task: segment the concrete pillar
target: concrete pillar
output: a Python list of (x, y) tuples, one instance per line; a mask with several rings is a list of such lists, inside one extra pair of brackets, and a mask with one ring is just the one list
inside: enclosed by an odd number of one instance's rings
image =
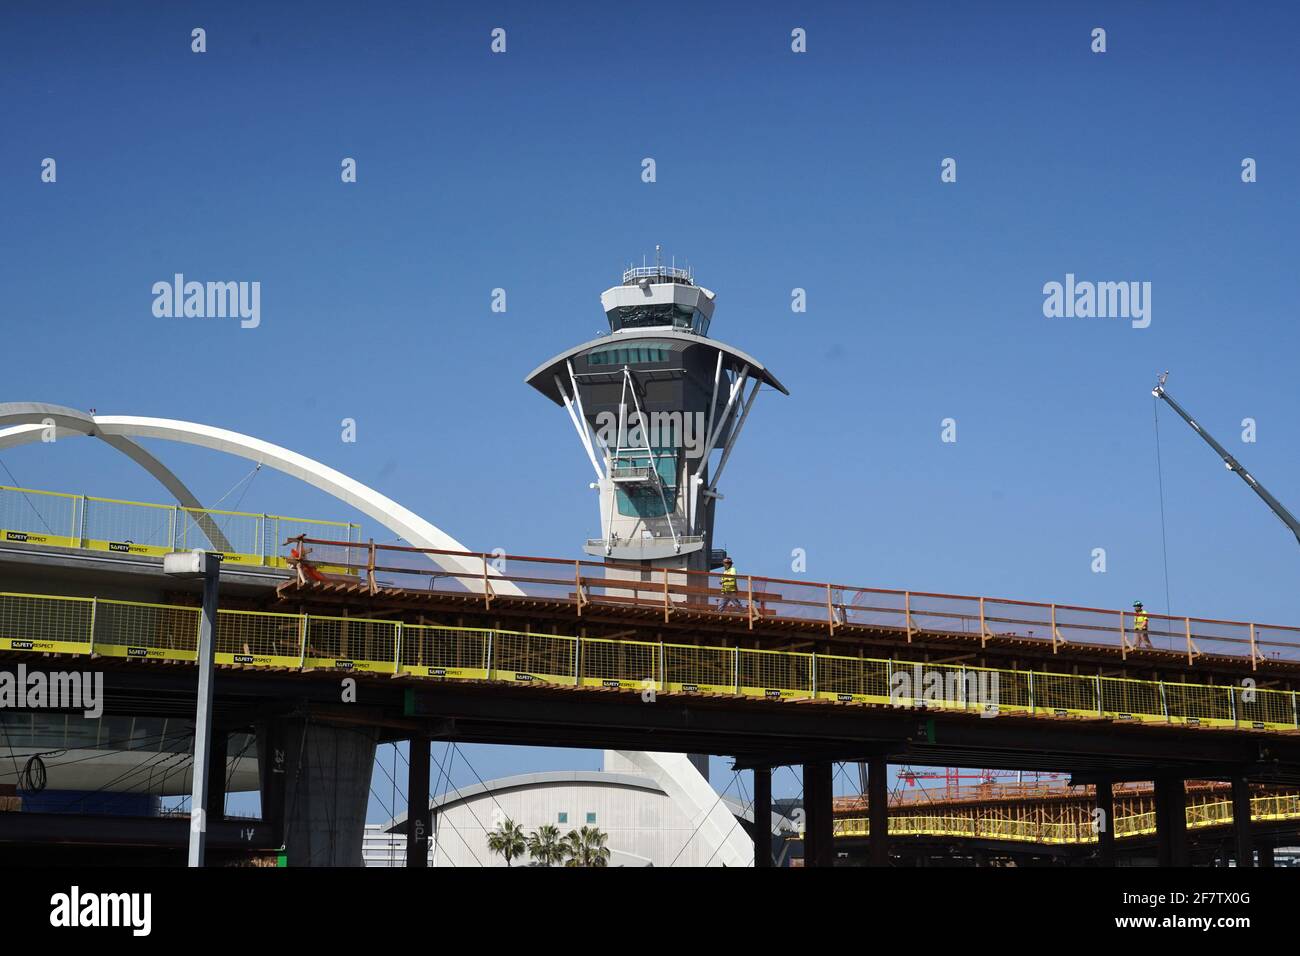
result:
[(284, 741), (284, 723), (279, 720), (270, 720), (256, 726), (256, 737), (261, 811), (261, 819), (271, 826), (273, 843), (283, 847), (285, 830), (286, 756)]
[(1250, 796), (1249, 784), (1245, 777), (1233, 777), (1231, 781), (1234, 829), (1234, 844), (1237, 867), (1253, 867), (1255, 864), (1253, 851)]
[(869, 839), (869, 863), (873, 866), (888, 866), (890, 862), (888, 834), (888, 765), (885, 757), (874, 757), (869, 762), (868, 789)]
[(1098, 832), (1098, 861), (1100, 866), (1113, 867), (1116, 861), (1115, 848), (1115, 818), (1113, 792), (1113, 785), (1110, 780), (1096, 783), (1096, 808), (1101, 811), (1097, 824), (1100, 828)]
[(805, 849), (805, 865), (826, 867), (833, 866), (834, 858), (833, 831), (833, 770), (830, 762), (821, 761), (803, 764), (806, 830)]
[(378, 734), (377, 729), (335, 726), (298, 717), (285, 720), (285, 843), (288, 866), (361, 866), (364, 829)]
[(1186, 827), (1185, 787), (1183, 779), (1176, 775), (1162, 775), (1154, 780), (1154, 794), (1156, 806), (1157, 830), (1157, 849), (1158, 865), (1180, 867), (1189, 865), (1188, 845)]
[(772, 805), (770, 768), (754, 768), (754, 777), (753, 821), (754, 827), (754, 867), (769, 868), (773, 866), (771, 816)]
[(428, 737), (416, 735), (411, 738), (409, 744), (410, 753), (408, 761), (406, 867), (427, 868), (430, 833), (429, 781), (430, 773), (430, 741)]

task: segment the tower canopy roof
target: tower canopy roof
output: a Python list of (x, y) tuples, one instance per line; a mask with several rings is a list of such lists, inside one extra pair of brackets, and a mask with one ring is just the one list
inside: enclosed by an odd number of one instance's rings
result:
[(648, 329), (628, 329), (594, 339), (569, 349), (549, 359), (526, 376), (525, 381), (557, 404), (563, 404), (563, 399), (555, 384), (556, 375), (569, 389), (566, 361), (586, 350), (609, 345), (613, 342), (632, 342), (644, 339), (681, 341), (684, 345), (715, 350), (722, 355), (724, 368), (735, 372), (748, 365), (751, 377), (788, 395), (788, 390), (764, 365), (749, 355), (717, 340), (690, 333), (660, 328)]

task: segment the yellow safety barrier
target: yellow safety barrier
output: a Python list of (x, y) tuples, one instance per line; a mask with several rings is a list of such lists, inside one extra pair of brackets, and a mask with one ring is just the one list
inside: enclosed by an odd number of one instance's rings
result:
[(355, 618), (308, 615), (306, 629), (307, 638), (304, 666), (385, 673), (396, 673), (399, 622)]
[[(900, 813), (888, 817), (889, 836), (928, 836), (973, 838), (1060, 845), (1097, 843), (1098, 837), (1090, 821), (1045, 821), (1036, 818), (1037, 807), (1025, 806), (1022, 816), (995, 816), (982, 813)], [(1251, 818), (1257, 822), (1300, 819), (1300, 794), (1276, 794), (1251, 797)], [(1212, 800), (1188, 805), (1185, 811), (1187, 828), (1194, 829), (1231, 825), (1233, 821), (1231, 800)], [(1149, 836), (1156, 833), (1155, 811), (1117, 814), (1114, 822), (1116, 839)], [(850, 838), (870, 836), (869, 818), (847, 817), (834, 820), (834, 836)]]
[(264, 667), (299, 668), (304, 665), (303, 651), (307, 619), (305, 615), (269, 612), (234, 611), (218, 610), (215, 645), (215, 659), (217, 663)]
[[(647, 642), (402, 623), (398, 621), (257, 611), (220, 610), (215, 654), (218, 663), (283, 668), (324, 668), (454, 679), (480, 679), (792, 699), (818, 698), (840, 702), (1039, 716), (1073, 716), (1263, 730), (1300, 729), (1295, 691), (1064, 674), (796, 652)], [(101, 599), (0, 592), (0, 650), (104, 655), (125, 658), (189, 661), (196, 659), (200, 610), (196, 607)]]
[(732, 648), (707, 647), (688, 645), (666, 644), (664, 648), (664, 689), (671, 691), (735, 694), (737, 686), (736, 671), (736, 650)]
[(541, 682), (574, 684), (576, 680), (577, 638), (494, 630), (492, 641), (491, 675), (493, 679), (521, 682)]
[(655, 643), (588, 638), (581, 640), (580, 655), (581, 685), (586, 686), (631, 689), (658, 689), (661, 681), (660, 646)]
[(400, 672), (425, 677), (455, 679), (487, 679), (489, 675), (488, 665), (492, 632), (488, 630), (402, 624), (401, 629), (401, 655)]
[(96, 600), (93, 652), (107, 656), (142, 659), (196, 661), (201, 613), (201, 608), (109, 600)]
[(0, 646), (1, 650), (79, 654), (90, 654), (94, 619), (94, 600), (83, 598), (46, 599), (40, 596), (17, 593), (0, 593)]
[[(39, 490), (0, 485), (0, 541), (8, 543), (62, 547), (155, 557), (196, 548), (221, 554), (226, 563), (287, 568), (286, 555), (281, 553), (286, 539), (300, 535), (319, 535), (326, 529), (343, 529), (350, 540), (360, 532), (358, 524), (214, 509), (201, 509)], [(334, 573), (347, 573), (347, 568), (322, 567)]]

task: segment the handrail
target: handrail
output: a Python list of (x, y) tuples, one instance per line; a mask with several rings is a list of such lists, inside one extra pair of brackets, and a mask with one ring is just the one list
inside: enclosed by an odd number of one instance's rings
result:
[[(756, 619), (794, 620), (823, 626), (831, 633), (843, 625), (857, 625), (914, 636), (918, 633), (960, 634), (982, 640), (1004, 638), (1041, 643), (1055, 654), (1069, 644), (1119, 648), (1125, 658), (1148, 651), (1175, 654), (1193, 665), (1202, 658), (1248, 658), (1253, 669), (1270, 660), (1300, 663), (1300, 627), (1149, 613), (1146, 635), (1135, 631), (1133, 611), (982, 596), (864, 587), (753, 575), (754, 603), (759, 605)], [(587, 590), (582, 602), (646, 603), (662, 606), (661, 594), (643, 602), (637, 596), (641, 565), (498, 553), (493, 577), (524, 585), (528, 596), (577, 602), (576, 591)], [(393, 579), (436, 575), (440, 581), (471, 577), (436, 569), (431, 561), (411, 560), (415, 556), (478, 559), (476, 553), (377, 544), (377, 569)], [(673, 602), (704, 611), (721, 589), (721, 575), (705, 571), (669, 569), (669, 590)], [(317, 549), (316, 559), (345, 563), (347, 543), (303, 536), (294, 540)], [(721, 613), (732, 612), (750, 618), (749, 599), (711, 608)], [(547, 576), (547, 567), (564, 568), (553, 578)]]
[[(1049, 719), (1063, 716), (1112, 721), (1270, 731), (1300, 731), (1297, 692), (1171, 681), (1155, 681), (793, 651), (559, 635), (301, 613), (224, 609), (218, 613), (215, 643), (218, 664), (251, 668), (323, 669), (532, 685), (551, 685), (712, 694), (780, 700), (810, 700)], [(0, 652), (53, 653), (195, 663), (201, 610), (195, 606), (0, 591)], [(945, 692), (933, 696), (919, 684), (901, 691), (900, 674), (936, 673)]]
[(337, 533), (334, 528), (359, 537), (360, 526), (355, 523), (212, 508), (198, 508), (0, 485), (0, 543), (50, 546), (154, 556), (197, 547), (222, 553), (224, 561), (245, 565), (287, 567), (286, 555), (276, 554), (276, 542), (295, 532)]

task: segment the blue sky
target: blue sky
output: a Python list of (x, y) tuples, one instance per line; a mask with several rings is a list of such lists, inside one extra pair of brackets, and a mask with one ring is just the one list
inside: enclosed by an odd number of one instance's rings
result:
[[(474, 548), (571, 556), (598, 526), (586, 462), (564, 414), (522, 383), (535, 364), (605, 327), (597, 295), (659, 242), (719, 295), (712, 333), (767, 362), (792, 395), (763, 394), (728, 471), (717, 531), (744, 571), (788, 576), (792, 548), (807, 550), (809, 579), (1119, 607), (1141, 596), (1154, 611), (1165, 607), (1151, 390), (1157, 372), (1171, 368), (1170, 390), (1281, 499), (1300, 509), (1295, 268), (1300, 145), (1293, 108), (1300, 70), (1292, 45), (1300, 18), (1292, 4), (659, 4), (651, 5), (203, 3), (66, 4), (8, 3), (0, 14), (0, 231), (5, 400), (41, 400), (109, 413), (172, 416), (249, 432), (323, 460), (397, 499)], [(1293, 623), (1300, 548), (1280, 524), (1183, 424), (1161, 414), (1173, 612)], [(108, 449), (70, 442), (0, 455), (24, 485), (151, 500), (163, 492)], [(179, 271), (191, 279), (261, 281), (262, 323), (154, 317), (150, 287)], [(1152, 321), (1044, 318), (1042, 285), (1065, 278), (1152, 283)], [(253, 510), (353, 518), (332, 500), (264, 471), (240, 500)], [(209, 502), (245, 476), (243, 464), (191, 449), (165, 455)], [(597, 754), (466, 748), (478, 773), (597, 764)], [(488, 51), (493, 27), (507, 29), (507, 53)], [(339, 441), (343, 417), (357, 419), (357, 444)], [(808, 53), (790, 52), (792, 28), (807, 29)], [(358, 183), (340, 182), (342, 158), (357, 159)], [(1258, 442), (1240, 442), (1242, 418), (1258, 420)], [(792, 288), (807, 289), (808, 312), (790, 312)], [(1107, 53), (1090, 52), (1092, 28), (1107, 29)], [(939, 182), (944, 157), (957, 159), (957, 183)], [(208, 52), (190, 52), (193, 27), (206, 28)], [(1241, 183), (1242, 158), (1258, 161), (1258, 182)], [(943, 418), (957, 419), (957, 443), (939, 441)], [(57, 159), (57, 183), (39, 181), (44, 157)], [(656, 159), (657, 183), (641, 182), (642, 158)], [(1095, 547), (1107, 549), (1108, 573), (1091, 572)], [(507, 313), (489, 310), (495, 287), (507, 290)]]

